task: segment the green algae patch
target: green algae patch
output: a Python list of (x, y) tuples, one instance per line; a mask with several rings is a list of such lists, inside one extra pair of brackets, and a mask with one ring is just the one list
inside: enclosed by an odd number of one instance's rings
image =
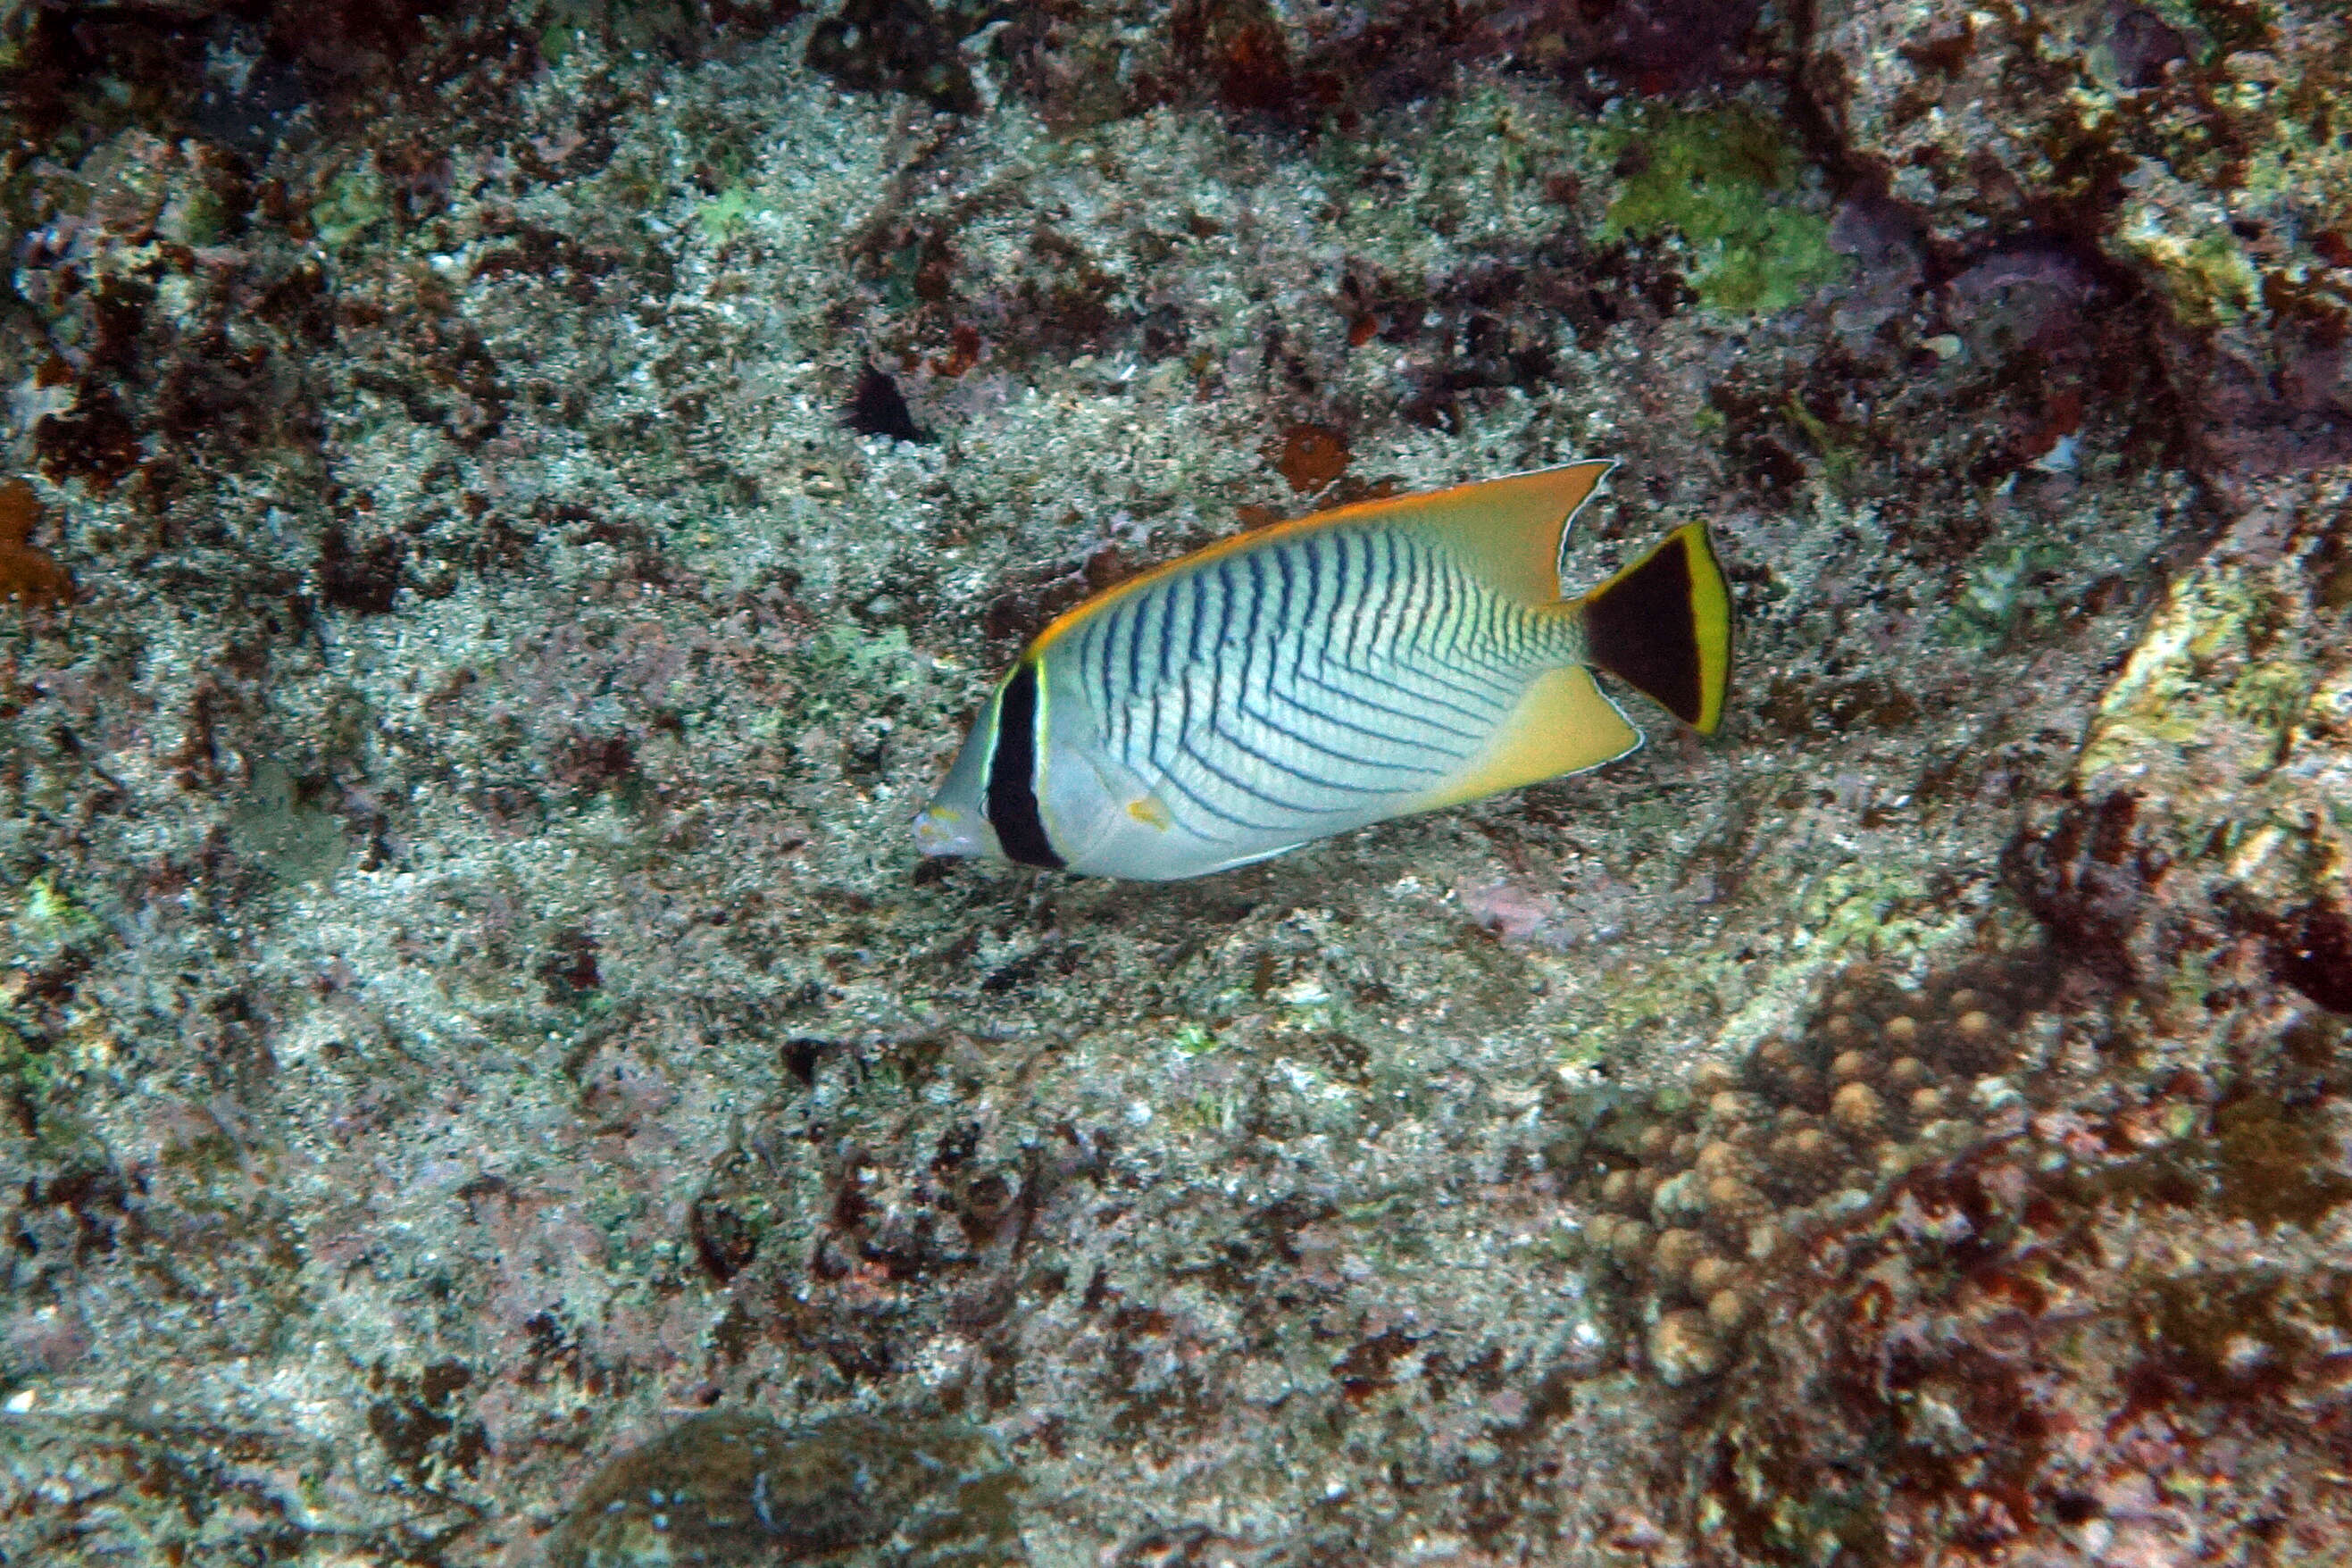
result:
[(765, 210), (764, 205), (748, 188), (738, 186), (727, 190), (699, 205), (696, 210), (696, 219), (706, 238), (714, 244), (721, 244), (747, 226), (752, 217)]
[(2245, 320), (2260, 301), (2262, 277), (2234, 237), (2223, 233), (2205, 233), (2189, 238), (2167, 226), (2158, 216), (2149, 212), (2119, 231), (2119, 245), (2161, 275), (2163, 294), (2176, 320), (2185, 327), (2202, 328), (2234, 325)]
[(310, 216), (320, 243), (331, 250), (344, 250), (391, 215), (391, 206), (372, 153), (331, 177), (311, 207)]
[[(1834, 493), (1843, 498), (1858, 494), (1861, 473), (1861, 449), (1853, 443), (1841, 438), (1834, 428), (1806, 407), (1793, 391), (1785, 401), (1782, 411), (1803, 434), (1822, 462), (1822, 475)], [(1717, 415), (1719, 425), (1723, 416)]]
[(824, 678), (838, 677), (856, 686), (897, 690), (911, 686), (919, 679), (919, 668), (904, 627), (893, 625), (871, 634), (854, 624), (845, 621), (827, 626), (817, 634), (805, 651), (811, 673)]
[(57, 886), (53, 879), (46, 874), (35, 877), (26, 887), (17, 920), (18, 931), (26, 941), (60, 945), (98, 930), (98, 921)]
[(1947, 628), (1955, 642), (1983, 651), (1998, 650), (2021, 632), (2048, 630), (2055, 622), (2061, 608), (2048, 584), (2063, 577), (2072, 560), (2069, 552), (2055, 541), (2038, 538), (1987, 550), (1972, 565), (1953, 603)]
[(102, 929), (98, 920), (58, 886), (51, 877), (44, 873), (32, 879), (18, 894), (15, 909), (4, 931), (8, 940), (7, 962), (23, 967), (48, 963), (61, 953), (100, 936)]
[(268, 758), (256, 763), (248, 788), (239, 796), (228, 826), (229, 844), (242, 856), (265, 868), (278, 882), (293, 887), (329, 880), (349, 858), (350, 846), (341, 821), (334, 815), (305, 800), (297, 780), (282, 763)]
[(20, 1126), (53, 1151), (95, 1142), (79, 1123), (62, 1114), (46, 1115), (52, 1101), (52, 1091), (64, 1071), (53, 1050), (34, 1048), (11, 1025), (0, 1021), (0, 1100), (14, 1111)]
[[(2218, 708), (2234, 702), (2237, 712), (2270, 716), (2273, 724), (2291, 724), (2294, 707), (2277, 692), (2278, 678), (2268, 664), (2256, 664), (2251, 689), (2237, 690), (2246, 676), (2221, 685), (2215, 672), (2223, 662), (2243, 659), (2265, 631), (2271, 612), (2264, 597), (2242, 572), (2228, 568), (2194, 574), (2179, 582), (2102, 704), (2076, 770), (2076, 778), (2087, 780), (2139, 754), (2145, 748), (2178, 746), (2212, 734)], [(2287, 671), (2296, 687), (2307, 687), (2299, 672)]]
[(1603, 219), (1602, 237), (1651, 238), (1678, 233), (1700, 258), (1690, 281), (1705, 304), (1731, 313), (1761, 314), (1787, 309), (1848, 274), (1850, 260), (1829, 247), (1827, 218), (1797, 205), (1797, 178), (1801, 163), (1796, 151), (1767, 119), (1740, 106), (1698, 113), (1646, 107), (1626, 115), (1598, 138), (1599, 151), (1629, 172)]

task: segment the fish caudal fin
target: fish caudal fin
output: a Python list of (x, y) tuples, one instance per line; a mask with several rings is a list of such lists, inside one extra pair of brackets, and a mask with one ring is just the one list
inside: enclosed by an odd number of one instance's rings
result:
[(1730, 663), (1730, 595), (1703, 524), (1692, 523), (1669, 534), (1645, 555), (1587, 595), (1580, 602), (1589, 661), (1633, 685), (1702, 733), (1712, 732), (1721, 721)]

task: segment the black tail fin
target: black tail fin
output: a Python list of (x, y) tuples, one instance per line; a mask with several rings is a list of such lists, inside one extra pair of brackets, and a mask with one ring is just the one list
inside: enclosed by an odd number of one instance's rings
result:
[(1670, 534), (1643, 557), (1584, 596), (1582, 605), (1589, 661), (1632, 684), (1702, 733), (1714, 731), (1720, 721), (1727, 687), (1730, 658), (1730, 595), (1703, 525), (1692, 523)]

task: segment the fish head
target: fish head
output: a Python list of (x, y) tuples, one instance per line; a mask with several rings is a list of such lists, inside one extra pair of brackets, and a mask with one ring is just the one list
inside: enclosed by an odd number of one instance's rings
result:
[(973, 724), (952, 766), (924, 810), (916, 817), (913, 827), (917, 848), (927, 858), (975, 858), (1007, 860), (985, 811), (988, 762), (992, 747), (998, 701), (992, 695)]
[[(1017, 860), (1124, 876), (1128, 840), (1138, 836), (1153, 844), (1165, 838), (1171, 820), (1147, 784), (1105, 752), (1088, 696), (1057, 667), (1049, 666), (1042, 678), (1051, 690), (1031, 711), (1031, 730), (1014, 739), (1013, 757), (1035, 751), (1021, 786), (1008, 786), (1001, 723), (1012, 681), (1000, 685), (978, 715), (951, 768), (913, 825), (917, 847), (928, 858), (973, 858), (1010, 865)], [(1042, 837), (1046, 860), (1008, 853), (995, 812), (1020, 807), (1024, 799), (1034, 818), (1027, 831)]]

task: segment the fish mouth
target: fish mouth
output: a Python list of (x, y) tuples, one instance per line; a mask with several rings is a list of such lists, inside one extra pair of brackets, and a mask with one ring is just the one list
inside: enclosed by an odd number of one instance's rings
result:
[(962, 813), (952, 808), (934, 805), (925, 809), (913, 821), (913, 834), (918, 849), (924, 856), (933, 858), (968, 857), (977, 853), (980, 847)]

